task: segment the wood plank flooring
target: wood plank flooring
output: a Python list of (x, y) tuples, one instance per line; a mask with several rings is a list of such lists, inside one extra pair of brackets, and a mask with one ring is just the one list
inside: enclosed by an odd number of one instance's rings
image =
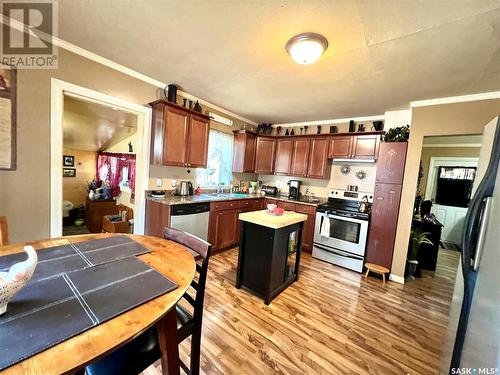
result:
[[(440, 351), (447, 325), (447, 319), (459, 257), (459, 252), (441, 249), (439, 254), (438, 267), (433, 278), (431, 273), (424, 274), (422, 278), (403, 285), (392, 282), (383, 285), (381, 280), (371, 276), (367, 280), (360, 274), (314, 259), (308, 253), (303, 256), (300, 279), (280, 295), (267, 307), (260, 298), (243, 289), (239, 290), (234, 287), (236, 274), (237, 248), (211, 257), (206, 294), (202, 343), (201, 372), (207, 374), (431, 374), (439, 373)], [(189, 346), (185, 341), (180, 348), (182, 359), (188, 364)], [(144, 375), (155, 375), (161, 372), (157, 363), (144, 371)]]

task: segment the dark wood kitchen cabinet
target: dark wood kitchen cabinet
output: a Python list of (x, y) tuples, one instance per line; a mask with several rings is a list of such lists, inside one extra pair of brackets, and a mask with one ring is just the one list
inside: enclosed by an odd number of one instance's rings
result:
[(144, 234), (147, 235), (154, 236), (162, 238), (164, 237), (164, 228), (170, 225), (170, 206), (162, 203), (150, 200), (146, 200), (146, 207), (145, 212), (146, 216), (145, 221), (145, 229)]
[(277, 201), (278, 207), (282, 208), (287, 211), (294, 211), (298, 213), (305, 214), (308, 216), (307, 220), (304, 222), (301, 242), (303, 251), (308, 253), (312, 253), (313, 242), (315, 222), (316, 208), (315, 206), (308, 205), (286, 201)]
[(244, 131), (234, 131), (233, 164), (233, 172), (238, 173), (253, 173), (255, 170), (255, 162), (256, 140), (257, 138), (255, 134), (250, 132)]
[(308, 165), (307, 178), (325, 179), (329, 179), (331, 170), (328, 158), (329, 143), (327, 137), (313, 137), (310, 142), (310, 152)]
[(241, 211), (240, 209), (229, 209), (216, 212), (210, 213), (209, 226), (213, 235), (209, 238), (209, 242), (213, 245), (214, 249), (224, 249), (237, 243), (239, 239), (239, 223), (238, 216)]
[(380, 142), (380, 133), (373, 134), (361, 135), (337, 136), (335, 135), (330, 138), (330, 142), (328, 154), (328, 159), (355, 159), (376, 160), (378, 156), (378, 150)]
[(276, 139), (274, 138), (257, 136), (256, 146), (255, 167), (254, 172), (261, 174), (273, 174), (274, 170), (275, 153), (275, 149)]
[(278, 138), (276, 142), (275, 162), (274, 169), (274, 175), (282, 175), (286, 176), (290, 175), (291, 171), (292, 153), (293, 155), (294, 140), (291, 138)]
[(405, 142), (384, 142), (380, 144), (379, 156), (377, 166), (376, 182), (392, 183), (397, 184), (401, 184), (403, 179), (405, 162), (406, 161), (407, 143)]
[(406, 142), (399, 143), (383, 143), (380, 145), (379, 160), (377, 166), (376, 182), (374, 192), (374, 197), (372, 207), (367, 249), (366, 250), (366, 261), (372, 263), (391, 269), (399, 213), (407, 146)]
[(212, 202), (210, 206), (208, 242), (211, 243), (214, 250), (220, 250), (228, 248), (237, 244), (239, 240), (240, 232), (240, 225), (238, 215), (242, 212), (254, 211), (262, 209), (263, 199), (253, 199), (235, 200)]
[(168, 166), (191, 167), (206, 167), (208, 148), (209, 124), (209, 117), (204, 115), (184, 108), (176, 104), (161, 100), (150, 103), (153, 110), (151, 138), (151, 155), (150, 160), (151, 164)]
[(291, 175), (294, 176), (307, 177), (311, 141), (309, 137), (294, 138), (294, 144), (292, 156), (291, 171)]
[(207, 163), (209, 133), (209, 119), (205, 116), (196, 114), (192, 114), (190, 117), (187, 141), (187, 158), (186, 162), (188, 167), (206, 167)]
[(351, 146), (353, 138), (352, 136), (332, 136), (330, 139), (329, 145), (328, 158), (333, 159), (345, 159), (350, 158), (351, 152)]
[(354, 137), (353, 138), (351, 156), (352, 159), (359, 159), (376, 160), (378, 155), (378, 148), (380, 143), (379, 139), (379, 135), (359, 135)]

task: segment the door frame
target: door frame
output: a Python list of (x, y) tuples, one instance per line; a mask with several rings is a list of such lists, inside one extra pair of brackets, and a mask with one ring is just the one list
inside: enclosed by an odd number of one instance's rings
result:
[(432, 200), (434, 195), (435, 187), (437, 181), (436, 177), (437, 171), (437, 167), (444, 166), (456, 166), (459, 162), (461, 166), (468, 167), (477, 167), (478, 165), (479, 157), (431, 157), (429, 165), (426, 188), (425, 193), (425, 200)]
[(57, 79), (51, 77), (50, 142), (50, 234), (51, 238), (62, 236), (62, 221), (63, 179), (62, 175), (63, 161), (63, 122), (64, 100), (65, 95), (119, 109), (137, 115), (136, 172), (134, 214), (134, 234), (144, 234), (145, 216), (145, 192), (148, 188), (149, 168), (150, 128), (152, 113), (152, 108), (133, 103), (77, 85)]

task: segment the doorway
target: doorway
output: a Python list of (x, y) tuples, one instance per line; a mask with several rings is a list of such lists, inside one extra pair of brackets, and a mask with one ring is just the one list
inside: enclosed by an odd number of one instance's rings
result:
[(443, 226), (441, 236), (441, 242), (458, 245), (461, 241), (465, 217), (467, 211), (468, 203), (471, 197), (472, 189), (478, 163), (479, 150), (475, 148), (467, 151), (473, 152), (466, 152), (459, 147), (452, 153), (459, 154), (466, 154), (477, 153), (478, 157), (464, 157), (460, 156), (448, 157), (443, 157), (431, 156), (428, 169), (427, 184), (425, 192), (425, 200), (433, 202), (431, 212)]
[(149, 169), (149, 126), (152, 109), (52, 78), (51, 107), (51, 178), (50, 223), (51, 237), (109, 230), (103, 227), (104, 216), (114, 221), (114, 215), (123, 214), (126, 225), (120, 227), (119, 232), (144, 233), (145, 190), (147, 189)]
[[(472, 195), (472, 189), (476, 173), (482, 141), (482, 134), (473, 135), (425, 136), (421, 150), (420, 169), (418, 180), (408, 253), (407, 272), (406, 276), (414, 271), (414, 276), (440, 276), (447, 277), (450, 269), (456, 269), (460, 256), (460, 245), (469, 201)], [(410, 265), (410, 261), (416, 261), (416, 270)]]

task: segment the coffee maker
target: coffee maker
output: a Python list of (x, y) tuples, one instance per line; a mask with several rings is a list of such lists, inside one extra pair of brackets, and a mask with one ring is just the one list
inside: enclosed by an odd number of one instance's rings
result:
[(301, 181), (297, 180), (289, 180), (287, 184), (288, 184), (289, 188), (289, 194), (288, 198), (290, 199), (299, 200), (300, 192), (300, 187)]

